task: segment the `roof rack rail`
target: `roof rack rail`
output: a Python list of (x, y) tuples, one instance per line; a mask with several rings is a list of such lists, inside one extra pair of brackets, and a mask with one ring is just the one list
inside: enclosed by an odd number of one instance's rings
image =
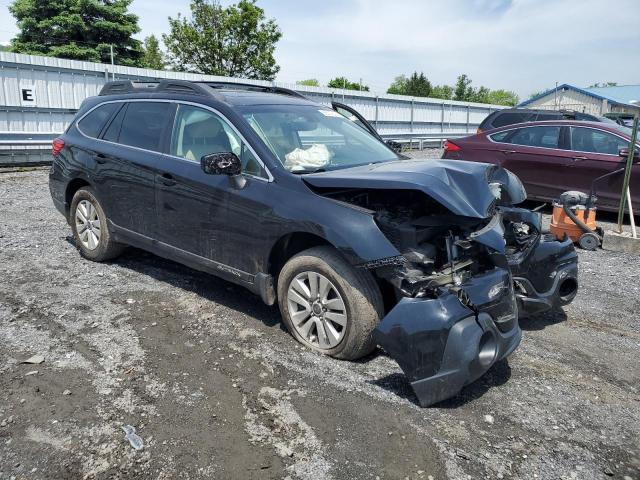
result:
[(268, 85), (261, 85), (246, 83), (218, 81), (202, 81), (193, 83), (203, 84), (215, 89), (226, 89), (246, 91), (251, 91), (269, 93), (279, 94), (291, 96), (304, 99), (308, 99), (300, 93), (290, 89)]
[(200, 84), (196, 82), (181, 80), (142, 81), (121, 80), (123, 81), (113, 81), (105, 83), (99, 94), (99, 96), (125, 94), (144, 93), (167, 92), (200, 95), (206, 95), (210, 92)]

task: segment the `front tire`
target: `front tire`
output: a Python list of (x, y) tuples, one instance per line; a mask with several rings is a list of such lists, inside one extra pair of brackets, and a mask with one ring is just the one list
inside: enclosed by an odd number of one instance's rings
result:
[(70, 221), (76, 246), (83, 257), (93, 261), (100, 262), (112, 259), (121, 254), (125, 246), (114, 241), (109, 228), (106, 215), (93, 189), (87, 186), (80, 189), (73, 195), (70, 211)]
[(340, 359), (355, 360), (368, 354), (376, 348), (371, 335), (383, 315), (383, 299), (377, 284), (369, 271), (352, 267), (334, 248), (322, 246), (309, 249), (294, 256), (285, 264), (278, 278), (278, 301), (284, 324), (292, 335), (301, 343), (321, 353)]

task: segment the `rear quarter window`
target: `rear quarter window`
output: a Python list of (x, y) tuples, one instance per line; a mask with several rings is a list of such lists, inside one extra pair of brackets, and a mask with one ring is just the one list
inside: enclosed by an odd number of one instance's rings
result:
[(83, 134), (93, 138), (97, 138), (107, 121), (111, 116), (119, 105), (114, 103), (109, 103), (98, 106), (85, 115), (78, 123), (78, 127)]
[(500, 132), (490, 135), (489, 134), (490, 139), (496, 142), (505, 142), (507, 138), (510, 134), (512, 134), (518, 130), (508, 130), (506, 131)]
[(492, 122), (492, 126), (496, 128), (508, 125), (530, 121), (533, 119), (534, 114), (527, 112), (506, 112), (497, 115)]

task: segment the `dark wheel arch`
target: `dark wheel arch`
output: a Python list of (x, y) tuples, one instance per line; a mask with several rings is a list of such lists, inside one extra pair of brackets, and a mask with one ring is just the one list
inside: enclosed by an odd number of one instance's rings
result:
[(324, 238), (315, 234), (304, 232), (292, 232), (283, 236), (275, 242), (269, 254), (267, 267), (269, 273), (274, 279), (277, 285), (277, 279), (282, 268), (287, 261), (297, 254), (312, 247), (323, 246), (330, 246), (336, 248), (331, 243)]
[(83, 187), (90, 186), (91, 188), (91, 184), (84, 178), (79, 177), (71, 180), (68, 184), (66, 188), (65, 195), (65, 206), (67, 221), (70, 222), (70, 214), (71, 204), (74, 196), (77, 191)]

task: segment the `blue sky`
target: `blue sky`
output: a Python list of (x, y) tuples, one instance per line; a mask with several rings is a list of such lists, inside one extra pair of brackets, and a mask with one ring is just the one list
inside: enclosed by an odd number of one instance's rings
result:
[[(278, 80), (289, 82), (314, 77), (324, 83), (333, 76), (345, 75), (356, 81), (360, 78), (375, 91), (384, 91), (397, 75), (422, 70), (433, 83), (454, 83), (458, 74), (467, 73), (475, 85), (514, 90), (523, 98), (536, 91), (552, 86), (557, 82), (587, 86), (594, 82), (615, 81), (621, 84), (640, 84), (640, 57), (637, 52), (640, 45), (640, 0), (327, 0), (317, 1), (295, 0), (258, 0), (268, 17), (276, 19), (284, 35), (276, 50), (276, 58), (281, 67)], [(140, 17), (141, 35), (166, 33), (168, 27), (167, 16), (189, 15), (189, 0), (134, 0), (131, 9)], [(7, 42), (15, 31), (15, 22), (6, 10), (7, 0), (0, 0), (0, 42)]]

